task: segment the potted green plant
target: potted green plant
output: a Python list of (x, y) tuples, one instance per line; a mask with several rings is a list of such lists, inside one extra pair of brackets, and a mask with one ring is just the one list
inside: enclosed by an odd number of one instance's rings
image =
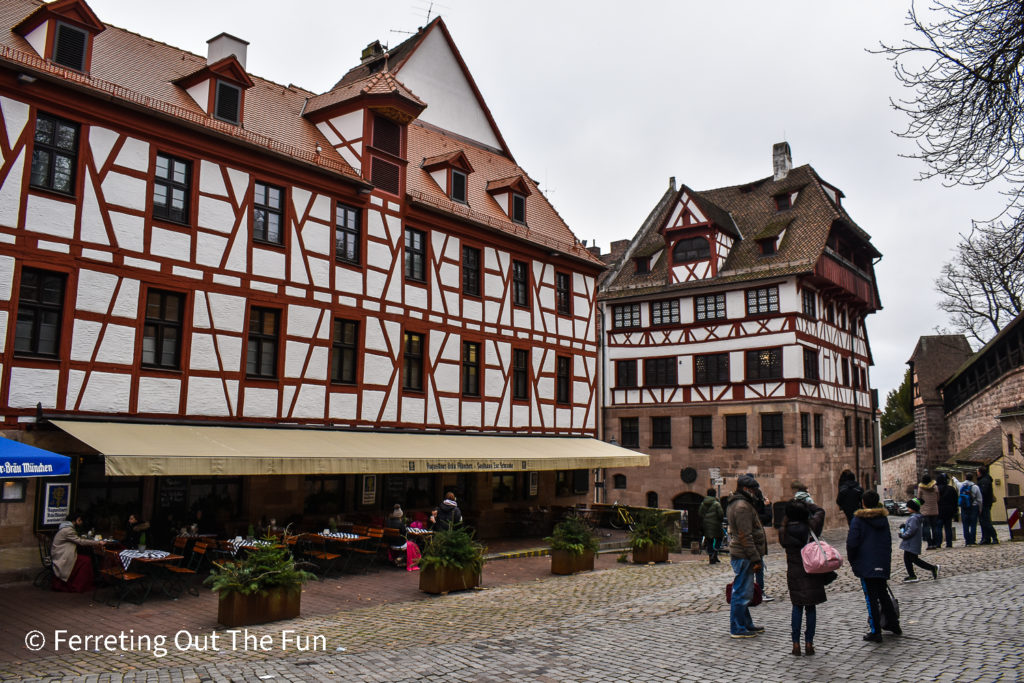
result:
[(449, 530), (435, 530), (423, 551), (419, 564), (420, 570), (420, 590), (432, 594), (440, 594), (473, 588), (480, 585), (485, 547), (476, 540), (473, 533), (459, 523)]
[(556, 524), (550, 537), (544, 539), (551, 545), (551, 570), (553, 574), (565, 575), (583, 571), (593, 570), (595, 555), (599, 547), (598, 538), (587, 520), (572, 513)]
[(138, 550), (142, 551), (146, 550), (147, 546), (147, 539), (146, 534), (144, 531), (140, 533), (137, 544)]
[(660, 510), (640, 508), (634, 511), (633, 516), (634, 524), (629, 533), (629, 542), (634, 563), (642, 564), (667, 561), (669, 550), (677, 545), (671, 534), (669, 520)]
[(285, 547), (272, 543), (253, 548), (242, 558), (236, 561), (215, 561), (209, 577), (205, 581), (218, 596), (218, 622), (228, 627), (263, 623), (298, 617), (300, 612), (302, 585), (316, 576), (300, 568)]

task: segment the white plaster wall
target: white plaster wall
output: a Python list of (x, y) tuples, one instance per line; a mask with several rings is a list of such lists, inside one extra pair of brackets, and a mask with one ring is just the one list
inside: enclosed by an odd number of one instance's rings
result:
[[(6, 343), (8, 328), (8, 320), (9, 316), (7, 311), (0, 310), (0, 354), (4, 353), (6, 349)], [(3, 373), (3, 364), (0, 362), (0, 377)]]
[(425, 416), (425, 400), (421, 398), (411, 397), (402, 397), (401, 402), (401, 422), (423, 423)]
[(243, 415), (247, 417), (274, 417), (278, 416), (278, 401), (279, 393), (277, 389), (269, 389), (248, 387), (244, 389)]
[(142, 413), (166, 413), (177, 414), (181, 390), (181, 380), (172, 378), (163, 378), (143, 376), (139, 378), (137, 399), (138, 411)]
[(298, 305), (288, 305), (287, 326), (287, 334), (290, 336), (300, 337), (310, 339), (316, 335), (317, 325), (320, 319), (321, 313), (321, 309)]
[(70, 239), (74, 237), (76, 207), (74, 203), (65, 202), (30, 193), (27, 197), (25, 221), (25, 229), (31, 231)]
[(234, 206), (229, 202), (200, 194), (198, 205), (198, 215), (197, 219), (198, 227), (223, 233), (230, 233), (235, 225), (236, 217)]
[(232, 414), (229, 410), (225, 395), (223, 382), (219, 378), (191, 376), (188, 381), (187, 402), (187, 413), (191, 415), (216, 416), (226, 416)]
[(79, 406), (80, 410), (94, 412), (122, 413), (128, 412), (131, 387), (131, 374), (110, 373), (93, 371), (89, 374), (84, 386)]
[(734, 290), (726, 292), (726, 312), (727, 318), (741, 318), (746, 316), (746, 305), (745, 292), (742, 290)]
[(97, 362), (127, 365), (133, 365), (135, 342), (135, 328), (121, 325), (108, 324), (105, 328), (96, 358)]
[[(335, 269), (335, 287), (337, 291), (358, 296), (363, 295), (363, 274), (359, 270), (337, 266)], [(380, 273), (369, 271), (366, 274), (368, 284), (367, 291), (379, 291), (383, 288), (386, 276)]]
[(213, 335), (194, 332), (191, 336), (190, 367), (193, 370), (202, 370), (211, 371), (219, 369), (214, 344)]
[(335, 392), (330, 394), (329, 403), (329, 414), (331, 419), (338, 420), (349, 420), (353, 421), (357, 419), (357, 409), (358, 395), (354, 393), (349, 393)]
[(209, 79), (207, 79), (191, 87), (186, 89), (186, 91), (204, 112), (209, 112), (209, 105), (210, 83)]
[(476, 401), (462, 401), (462, 413), (461, 426), (468, 427), (480, 427), (482, 424), (482, 417), (481, 404)]
[(134, 320), (138, 317), (140, 281), (134, 279), (122, 278), (116, 299), (112, 309), (112, 315), (116, 317), (122, 317)]
[(440, 399), (441, 411), (441, 418), (443, 423), (447, 425), (455, 425), (459, 424), (459, 417), (461, 401), (459, 399), (446, 397)]
[(196, 234), (196, 263), (199, 265), (215, 267), (220, 265), (228, 241), (227, 238), (201, 231)]
[(325, 387), (322, 385), (314, 385), (304, 384), (299, 387), (298, 394), (291, 415), (294, 418), (305, 418), (310, 419), (324, 417), (325, 395)]
[(142, 217), (115, 211), (109, 211), (110, 220), (118, 247), (125, 250), (136, 252), (143, 252), (144, 223)]
[(8, 404), (11, 408), (35, 408), (37, 404), (41, 403), (43, 408), (53, 409), (58, 407), (56, 403), (59, 378), (59, 371), (55, 369), (30, 368), (14, 366), (10, 368), (10, 382)]
[(76, 319), (73, 324), (73, 333), (71, 343), (71, 359), (74, 361), (87, 362), (91, 361), (102, 326), (99, 322)]
[[(385, 392), (379, 391), (363, 391), (361, 398), (361, 411), (362, 409), (361, 419), (365, 421), (372, 421), (376, 420), (381, 410), (385, 396)], [(367, 373), (364, 377), (371, 377)]]
[(301, 229), (302, 244), (306, 252), (327, 255), (331, 254), (333, 245), (332, 230), (328, 225), (311, 220), (306, 220)]
[(11, 299), (13, 288), (13, 274), (15, 263), (15, 258), (8, 256), (0, 255), (0, 300), (6, 301)]
[[(367, 354), (362, 357), (363, 363), (363, 375), (362, 379), (365, 384), (372, 384), (387, 385), (390, 381), (395, 367), (393, 362), (388, 357), (375, 354)], [(366, 395), (364, 392), (364, 401)]]
[(23, 102), (5, 97), (0, 97), (0, 114), (3, 118), (8, 141), (13, 141), (19, 138), (27, 122), (30, 111), (28, 104)]
[(246, 299), (241, 297), (217, 293), (208, 293), (210, 311), (214, 327), (219, 330), (225, 331), (242, 332), (244, 322)]
[(779, 292), (779, 304), (781, 312), (798, 312), (802, 310), (802, 305), (795, 280), (788, 280), (778, 284)]
[(45, 21), (38, 26), (26, 35), (25, 38), (29, 44), (39, 56), (45, 58), (45, 51), (47, 27), (50, 25), (50, 22)]
[(216, 343), (217, 349), (220, 355), (222, 369), (227, 372), (234, 372), (242, 369), (242, 347), (243, 341), (241, 337), (234, 336), (223, 334), (216, 334)]
[(100, 186), (107, 203), (140, 211), (145, 210), (147, 198), (147, 182), (143, 179), (116, 172), (109, 171)]
[(411, 285), (406, 285), (404, 289), (405, 295), (405, 303), (408, 307), (423, 309), (427, 309), (427, 289), (421, 286)]
[(7, 177), (3, 179), (3, 184), (0, 188), (0, 225), (15, 227), (18, 223), (22, 202), (22, 181), (24, 165), (24, 148), (11, 164)]
[(141, 172), (148, 172), (149, 168), (149, 143), (139, 139), (129, 137), (125, 139), (121, 149), (115, 161), (119, 166)]
[(461, 390), (460, 381), (460, 366), (450, 364), (446, 363), (442, 363), (435, 369), (434, 376), (437, 391), (442, 392), (458, 392)]
[(96, 168), (102, 168), (106, 163), (111, 150), (119, 137), (118, 133), (109, 129), (94, 125), (90, 127), (88, 139), (90, 148), (92, 153)]
[(175, 259), (181, 261), (191, 261), (191, 238), (189, 234), (160, 228), (153, 226), (151, 230), (150, 252), (154, 255)]
[(118, 279), (116, 275), (83, 269), (79, 271), (78, 288), (75, 307), (80, 310), (104, 314), (108, 311)]
[(264, 277), (282, 281), (285, 277), (285, 254), (280, 251), (275, 251), (259, 248), (253, 248), (252, 252), (253, 268), (253, 273)]
[(285, 368), (284, 373), (286, 378), (297, 378), (301, 377), (306, 358), (310, 345), (304, 342), (288, 341), (285, 346)]

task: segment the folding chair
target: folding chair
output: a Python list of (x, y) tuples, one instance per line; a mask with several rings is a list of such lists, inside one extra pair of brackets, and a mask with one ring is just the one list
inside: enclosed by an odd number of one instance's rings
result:
[(48, 535), (41, 532), (36, 532), (41, 568), (34, 578), (33, 585), (40, 588), (50, 587), (53, 576), (51, 549), (52, 545), (52, 540)]
[(319, 570), (321, 582), (343, 556), (338, 553), (331, 552), (328, 548), (326, 540), (321, 536), (314, 534), (305, 534), (299, 541), (301, 554)]
[[(168, 572), (168, 579), (170, 586), (168, 592), (175, 597), (185, 590), (192, 595), (198, 596), (198, 589), (195, 585), (195, 578), (198, 574), (198, 569), (204, 559), (206, 548), (205, 544), (196, 543), (193, 549), (192, 554), (176, 565), (164, 564), (162, 568)], [(178, 537), (173, 544), (173, 554), (183, 554), (187, 545), (187, 539), (183, 537)], [(198, 554), (195, 547), (199, 548)]]
[(364, 540), (353, 542), (350, 546), (350, 566), (354, 566), (358, 572), (364, 574), (373, 569), (380, 552), (384, 533), (382, 528), (361, 528), (366, 530), (361, 533), (354, 527), (352, 532), (369, 537)]
[[(117, 607), (133, 593), (142, 595), (138, 600), (128, 600), (137, 604), (142, 604), (148, 596), (152, 586), (148, 576), (140, 573), (132, 572), (126, 570), (117, 551), (103, 548), (101, 558), (101, 567), (99, 574), (104, 584), (114, 587), (114, 595), (106, 604), (110, 605), (115, 596), (117, 601), (113, 606)], [(94, 601), (101, 586), (97, 586), (93, 597)]]
[(406, 564), (406, 555), (405, 546), (408, 541), (400, 530), (392, 527), (385, 527), (383, 530), (383, 541), (381, 545), (381, 550), (390, 563), (397, 567), (404, 567)]

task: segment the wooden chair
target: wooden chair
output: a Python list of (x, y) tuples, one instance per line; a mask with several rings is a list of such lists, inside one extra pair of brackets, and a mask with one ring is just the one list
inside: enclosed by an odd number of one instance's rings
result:
[(41, 588), (50, 587), (53, 576), (53, 566), (51, 552), (52, 544), (52, 540), (48, 535), (41, 532), (36, 533), (41, 568), (33, 580), (33, 586)]
[(325, 578), (343, 556), (339, 553), (331, 552), (325, 539), (321, 536), (314, 534), (306, 534), (299, 540), (300, 553), (304, 559), (314, 565), (319, 571), (314, 573), (318, 573), (321, 581)]
[[(143, 574), (129, 571), (125, 569), (118, 551), (103, 548), (101, 556), (101, 568), (99, 572), (101, 583), (114, 588), (114, 594), (111, 599), (107, 601), (108, 606), (116, 597), (115, 607), (119, 607), (123, 600), (128, 599), (129, 595), (136, 594), (140, 596), (137, 600), (128, 600), (137, 604), (142, 604), (148, 596), (152, 586), (148, 576)], [(94, 601), (100, 588), (99, 584), (94, 592)]]
[[(193, 551), (191, 555), (180, 561), (176, 565), (164, 564), (162, 568), (168, 572), (168, 593), (175, 597), (185, 590), (192, 595), (198, 596), (198, 589), (195, 585), (195, 577), (199, 574), (198, 569), (202, 564), (206, 550), (205, 544), (196, 543), (193, 547)], [(173, 543), (173, 554), (180, 554), (184, 556), (187, 543), (187, 539), (179, 536)], [(199, 546), (199, 551), (197, 555), (195, 546)]]
[(364, 533), (357, 532), (354, 526), (354, 533), (367, 536), (367, 539), (350, 544), (350, 560), (349, 565), (357, 571), (364, 574), (375, 568), (376, 561), (381, 551), (384, 532), (383, 528), (370, 528), (360, 527), (365, 529)]
[(383, 537), (381, 545), (381, 552), (385, 558), (389, 560), (389, 563), (397, 567), (405, 567), (406, 563), (406, 552), (403, 548), (408, 541), (401, 530), (391, 527), (385, 527), (383, 530)]

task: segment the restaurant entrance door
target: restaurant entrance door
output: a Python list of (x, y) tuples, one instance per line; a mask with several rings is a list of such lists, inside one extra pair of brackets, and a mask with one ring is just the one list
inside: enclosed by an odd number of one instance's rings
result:
[(682, 543), (685, 548), (695, 541), (700, 542), (702, 535), (702, 523), (697, 511), (704, 497), (694, 492), (685, 492), (679, 494), (672, 499), (672, 508), (680, 511), (680, 522), (682, 529)]

